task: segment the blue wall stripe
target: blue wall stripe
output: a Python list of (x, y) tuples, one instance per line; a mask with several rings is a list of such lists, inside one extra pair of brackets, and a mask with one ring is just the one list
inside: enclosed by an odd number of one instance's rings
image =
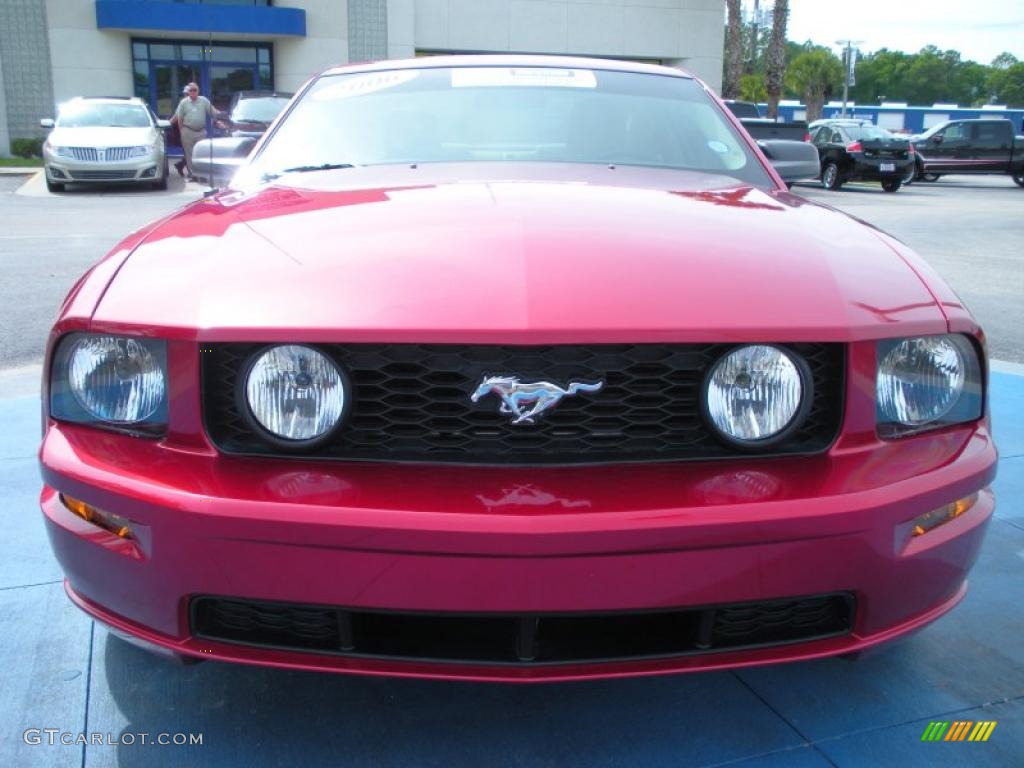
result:
[(225, 33), (302, 37), (306, 36), (306, 18), (304, 9), (270, 7), (257, 5), (245, 6), (212, 4), (170, 3), (157, 0), (95, 0), (97, 27), (101, 29), (156, 30), (179, 32)]

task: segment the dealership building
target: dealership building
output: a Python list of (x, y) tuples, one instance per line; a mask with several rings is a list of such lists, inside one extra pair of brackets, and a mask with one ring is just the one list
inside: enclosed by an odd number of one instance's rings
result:
[(720, 87), (723, 51), (724, 0), (1, 0), (0, 11), (0, 154), (6, 154), (11, 138), (42, 136), (38, 119), (54, 115), (55, 105), (75, 96), (137, 95), (146, 100), (160, 117), (170, 116), (185, 83), (193, 81), (220, 107), (238, 90), (267, 89), (294, 91), (319, 70), (342, 63), (449, 53), (534, 53), (582, 55), (658, 62), (690, 70), (716, 89)]

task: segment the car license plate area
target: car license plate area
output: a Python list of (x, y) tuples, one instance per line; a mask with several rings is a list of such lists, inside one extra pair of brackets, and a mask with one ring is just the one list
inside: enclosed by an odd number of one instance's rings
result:
[(881, 172), (895, 172), (895, 163), (881, 163), (879, 167)]

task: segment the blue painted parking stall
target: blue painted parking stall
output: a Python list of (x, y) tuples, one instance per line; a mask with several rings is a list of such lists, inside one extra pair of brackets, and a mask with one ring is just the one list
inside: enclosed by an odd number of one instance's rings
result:
[[(388, 765), (417, 766), (737, 766), (741, 768), (797, 768), (883, 766), (1007, 766), (1019, 764), (1024, 748), (1024, 470), (1024, 368), (1000, 365), (991, 380), (991, 408), (1001, 458), (995, 490), (999, 504), (963, 604), (923, 631), (853, 661), (841, 658), (720, 672), (580, 683), (520, 686), (423, 681), (314, 674), (208, 662), (186, 666), (149, 654), (108, 633), (73, 607), (63, 592), (62, 574), (50, 552), (38, 506), (40, 480), (35, 456), (41, 431), (38, 395), (0, 398), (0, 488), (8, 524), (0, 543), (0, 636), (8, 662), (0, 681), (0, 766), (61, 766)], [(970, 740), (975, 730), (988, 738)]]

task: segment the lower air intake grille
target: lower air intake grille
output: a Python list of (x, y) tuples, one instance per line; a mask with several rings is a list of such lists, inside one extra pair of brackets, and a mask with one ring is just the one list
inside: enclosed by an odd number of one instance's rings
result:
[(635, 613), (511, 615), (507, 614), (473, 615), (353, 611), (331, 607), (210, 597), (195, 598), (191, 605), (192, 632), (196, 637), (255, 647), (379, 658), (508, 664), (543, 664), (622, 660), (683, 655), (763, 647), (846, 634), (851, 630), (855, 608), (853, 595), (844, 593), (668, 611)]
[(136, 171), (132, 170), (128, 171), (99, 171), (77, 170), (68, 172), (71, 178), (77, 180), (94, 180), (98, 181), (105, 180), (127, 180), (136, 178)]

